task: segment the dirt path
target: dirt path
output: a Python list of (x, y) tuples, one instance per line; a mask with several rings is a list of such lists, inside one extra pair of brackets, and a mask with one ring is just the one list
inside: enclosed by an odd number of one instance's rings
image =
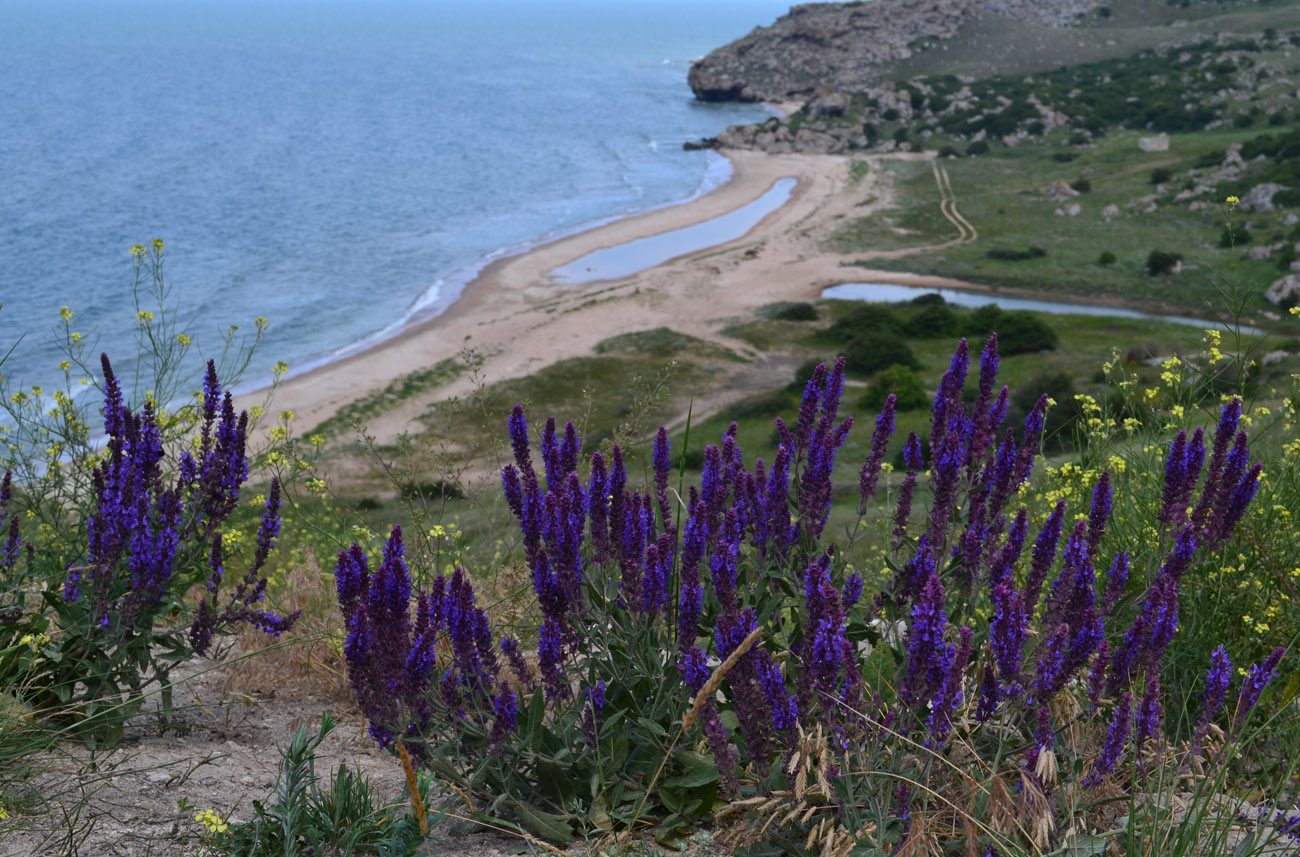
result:
[(978, 232), (973, 226), (957, 209), (956, 199), (947, 170), (935, 160), (932, 165), (936, 182), (941, 198), (940, 209), (945, 218), (957, 228), (959, 232), (958, 243), (969, 243), (978, 239)]

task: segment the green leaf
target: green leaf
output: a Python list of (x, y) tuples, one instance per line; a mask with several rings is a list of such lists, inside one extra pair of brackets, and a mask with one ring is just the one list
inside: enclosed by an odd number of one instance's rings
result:
[(667, 739), (668, 736), (666, 731), (661, 724), (647, 717), (641, 717), (636, 721), (640, 726), (649, 732), (654, 736), (661, 739)]
[(521, 825), (531, 833), (547, 841), (559, 844), (567, 844), (576, 840), (573, 831), (567, 820), (560, 816), (545, 812), (520, 801), (515, 800), (514, 809)]
[(613, 821), (608, 811), (606, 800), (603, 795), (594, 798), (589, 811), (589, 819), (592, 825), (598, 829), (607, 833), (613, 831)]
[(1094, 857), (1099, 854), (1103, 854), (1110, 840), (1106, 837), (1100, 836), (1077, 834), (1066, 840), (1059, 852), (1067, 857)]
[(681, 823), (680, 819), (675, 814), (670, 816), (654, 829), (653, 834), (657, 843), (670, 850), (679, 851), (684, 848), (691, 831), (689, 827)]
[(715, 782), (719, 779), (719, 773), (716, 765), (711, 759), (693, 751), (682, 751), (675, 754), (675, 758), (682, 769), (682, 774), (664, 781), (664, 786), (671, 788), (692, 789)]

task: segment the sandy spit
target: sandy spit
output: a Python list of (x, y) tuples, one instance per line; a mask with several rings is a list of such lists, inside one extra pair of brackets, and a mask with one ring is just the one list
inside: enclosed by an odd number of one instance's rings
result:
[[(483, 376), (492, 382), (522, 376), (556, 361), (590, 353), (597, 342), (613, 335), (664, 326), (749, 354), (752, 349), (717, 332), (726, 324), (776, 300), (815, 300), (824, 288), (841, 282), (862, 280), (870, 272), (843, 267), (844, 263), (892, 254), (839, 255), (822, 253), (819, 245), (843, 219), (873, 214), (889, 205), (889, 187), (876, 168), (850, 189), (848, 156), (727, 152), (734, 168), (731, 181), (695, 200), (612, 222), (492, 263), (466, 287), (460, 299), (441, 316), (419, 323), (372, 348), (289, 379), (275, 396), (275, 408), (293, 410), (301, 427), (310, 428), (351, 402), (405, 375), (471, 349), (483, 360)], [(798, 180), (789, 201), (739, 239), (685, 255), (627, 278), (575, 285), (556, 284), (549, 272), (590, 252), (707, 220), (753, 202), (784, 176)], [(398, 436), (431, 401), (467, 392), (470, 382), (458, 381), (373, 420), (368, 428), (381, 442)], [(952, 281), (890, 273), (890, 282), (955, 285)], [(256, 392), (246, 397), (245, 406), (262, 399)]]

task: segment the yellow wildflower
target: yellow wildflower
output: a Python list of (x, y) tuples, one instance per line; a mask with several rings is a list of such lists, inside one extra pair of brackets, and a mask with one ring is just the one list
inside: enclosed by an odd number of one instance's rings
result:
[(1238, 205), (1240, 201), (1238, 197), (1234, 195), (1230, 195), (1226, 198), (1226, 202), (1229, 206), (1234, 207)]
[(223, 833), (228, 829), (228, 825), (220, 815), (214, 810), (209, 809), (201, 811), (194, 816), (195, 820), (201, 823), (207, 833), (211, 834), (216, 833)]

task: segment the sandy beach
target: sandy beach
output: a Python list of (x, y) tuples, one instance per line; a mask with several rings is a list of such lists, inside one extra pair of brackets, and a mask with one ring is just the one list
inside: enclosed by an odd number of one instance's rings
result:
[[(442, 315), (413, 326), (367, 350), (291, 378), (275, 395), (275, 408), (295, 411), (300, 426), (312, 427), (352, 401), (384, 387), (397, 378), (472, 349), (483, 359), (482, 374), (489, 382), (518, 377), (563, 358), (589, 354), (596, 342), (617, 334), (666, 326), (748, 355), (753, 349), (718, 332), (730, 321), (748, 316), (759, 306), (781, 300), (814, 300), (827, 286), (872, 276), (870, 270), (844, 268), (842, 263), (884, 255), (845, 256), (821, 252), (820, 244), (844, 217), (868, 215), (890, 205), (890, 189), (876, 168), (850, 188), (848, 156), (727, 152), (733, 166), (732, 180), (695, 200), (618, 220), (491, 263), (466, 287), (460, 299)], [(559, 284), (549, 273), (589, 252), (702, 222), (732, 211), (758, 199), (781, 178), (798, 181), (789, 199), (741, 238), (684, 255), (626, 278), (579, 284)], [(382, 442), (398, 436), (431, 401), (467, 392), (470, 382), (461, 379), (371, 420), (368, 430)], [(890, 273), (889, 282), (962, 286), (955, 282)]]

